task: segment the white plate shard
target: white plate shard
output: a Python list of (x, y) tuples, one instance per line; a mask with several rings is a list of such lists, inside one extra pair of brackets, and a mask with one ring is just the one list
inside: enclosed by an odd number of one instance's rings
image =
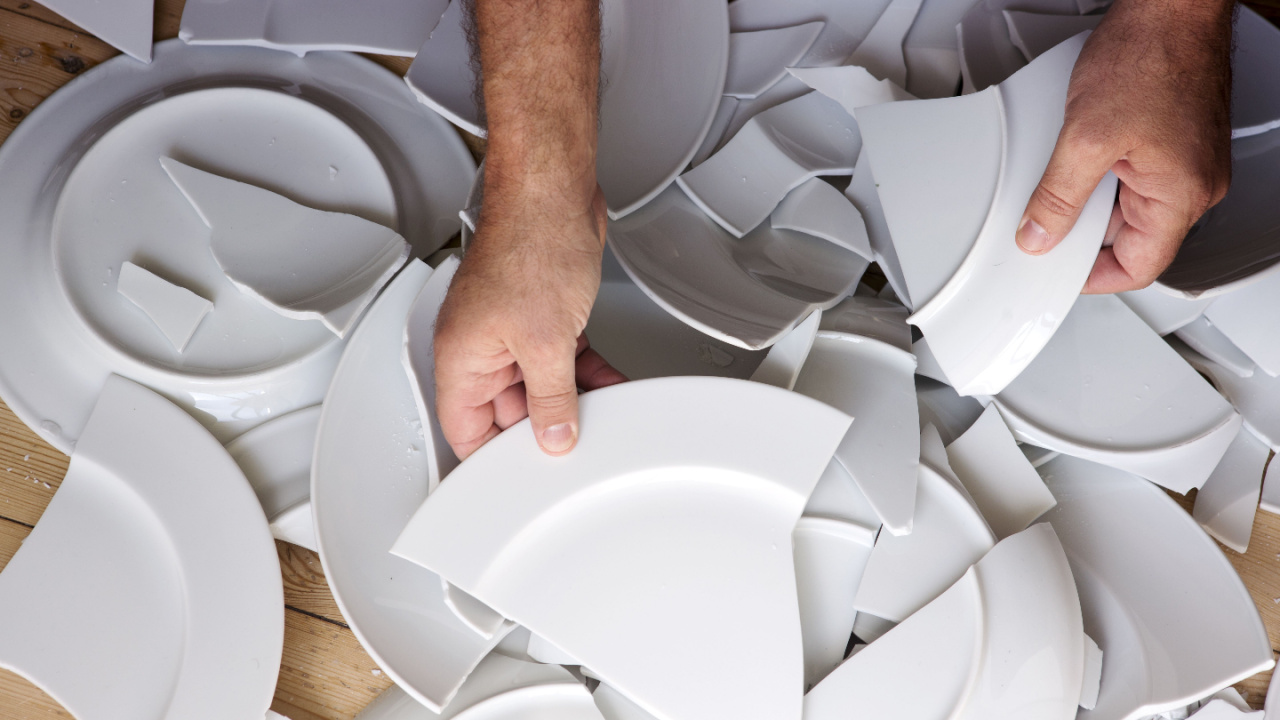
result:
[(815, 487), (803, 512), (803, 517), (828, 519), (859, 526), (872, 533), (878, 533), (882, 525), (879, 517), (853, 479), (838, 460), (833, 459), (828, 465)]
[(476, 79), (471, 63), (472, 56), (465, 28), (467, 7), (465, 2), (451, 1), (415, 52), (414, 59), (405, 76), (405, 81), (421, 102), (467, 132), (482, 137), (486, 134), (475, 97)]
[[(739, 718), (799, 718), (803, 662), (789, 533), (850, 420), (846, 415), (798, 395), (753, 382), (686, 377), (631, 382), (587, 393), (579, 399), (583, 433), (572, 454), (552, 459), (539, 451), (528, 422), (518, 424), (480, 449), (425, 501), (391, 550), (429, 568), (584, 663), (593, 674), (657, 716), (674, 720), (724, 715)], [(714, 424), (692, 408), (718, 408)]]
[(441, 580), (444, 604), (461, 620), (483, 638), (487, 640), (496, 638), (500, 639), (513, 629), (504, 617), (466, 592)]
[(956, 27), (965, 13), (974, 4), (968, 0), (924, 0), (904, 41), (904, 53), (908, 69), (908, 90), (918, 97), (925, 98), (949, 97), (958, 94), (961, 78), (958, 38)]
[[(1052, 529), (1042, 523), (1001, 542), (935, 600), (850, 658), (804, 697), (805, 720), (841, 720), (848, 717), (980, 720), (988, 718), (1036, 718), (1046, 720), (1069, 720), (1075, 717), (1082, 682), (1083, 656), (1081, 609), (1066, 556)], [(1017, 692), (1010, 688), (1016, 678)]]
[(1179, 329), (1173, 334), (1193, 349), (1216, 363), (1242, 377), (1250, 377), (1258, 368), (1254, 360), (1237, 346), (1207, 317), (1201, 316)]
[(1201, 316), (1212, 299), (1188, 299), (1165, 290), (1157, 283), (1140, 290), (1118, 293), (1118, 297), (1159, 335), (1164, 336), (1184, 327)]
[(1007, 22), (1002, 11), (1014, 4), (1019, 9), (1054, 15), (1079, 15), (1079, 9), (1073, 0), (1035, 0), (1034, 4), (1012, 3), (1007, 0), (990, 0), (970, 4), (955, 27), (959, 48), (960, 69), (963, 77), (962, 92), (968, 94), (1001, 83), (1027, 64), (1027, 59), (1013, 43)]
[[(939, 432), (934, 426), (927, 424), (921, 429), (920, 438), (920, 465), (926, 465), (954, 487), (978, 515), (982, 517), (982, 511), (972, 495), (951, 467), (948, 459), (946, 447)], [(983, 521), (990, 531), (990, 525), (983, 517)], [(995, 538), (994, 531), (990, 533)]]
[(786, 69), (795, 65), (811, 47), (824, 26), (826, 22), (812, 22), (789, 27), (747, 32), (732, 32), (729, 37), (729, 58), (724, 90), (725, 95), (736, 98), (754, 98), (772, 86), (786, 74)]
[(31, 680), (76, 717), (167, 718), (203, 717), (262, 718), (272, 701), (284, 638), (283, 598), (278, 558), (266, 521), (249, 484), (220, 444), (190, 416), (157, 394), (116, 375), (108, 379), (73, 456), (65, 480), (39, 522), (0, 575), (0, 605), (7, 620), (0, 624), (0, 666)]
[(1271, 453), (1270, 448), (1246, 428), (1241, 427), (1216, 468), (1200, 489), (1195, 501), (1193, 516), (1205, 531), (1228, 547), (1242, 554), (1247, 551), (1261, 492), (1264, 471)]
[(909, 312), (896, 302), (875, 297), (867, 297), (855, 295), (846, 299), (823, 313), (820, 330), (855, 335), (878, 341), (906, 352), (912, 352), (911, 329), (906, 322)]
[(914, 359), (909, 353), (878, 340), (836, 332), (820, 331), (794, 387), (796, 392), (826, 403), (856, 417), (867, 417), (868, 423), (855, 422), (836, 450), (835, 457), (851, 476), (888, 531), (898, 536), (911, 532), (917, 506), (916, 477), (919, 457), (918, 412), (914, 389)]
[(915, 381), (921, 429), (930, 424), (936, 428), (944, 444), (949, 444), (965, 432), (981, 415), (985, 407), (975, 399), (958, 395), (954, 389), (942, 382), (918, 374)]
[(855, 619), (854, 598), (867, 561), (875, 542), (876, 533), (858, 525), (823, 518), (801, 517), (792, 533), (798, 599), (805, 660), (805, 690), (813, 687), (840, 664), (853, 631)]
[(836, 101), (851, 115), (858, 108), (881, 103), (917, 99), (898, 84), (889, 79), (879, 79), (864, 67), (851, 65), (832, 67), (806, 68), (787, 68), (790, 74), (814, 90)]
[(878, 78), (890, 81), (902, 88), (907, 84), (907, 66), (904, 54), (904, 41), (922, 4), (922, 0), (891, 0), (870, 31), (847, 60), (845, 64), (865, 68)]
[(283, 315), (300, 319), (318, 319), (338, 337), (345, 337), (373, 298), (409, 258), (410, 246), (396, 231), (354, 215), (314, 210), (268, 190), (206, 172), (164, 156), (159, 162), (211, 231), (210, 244), (214, 258), (235, 285)]
[(1280, 325), (1280, 275), (1273, 274), (1254, 283), (1217, 297), (1205, 310), (1204, 318), (1211, 322), (1227, 339), (1237, 347), (1263, 371), (1274, 377), (1280, 375), (1280, 341), (1272, 330)]
[(842, 64), (871, 31), (892, 0), (871, 0), (867, 2), (851, 3), (834, 0), (797, 0), (785, 3), (778, 3), (771, 0), (737, 0), (729, 4), (729, 18), (731, 30), (738, 32), (785, 27), (807, 22), (826, 21), (826, 26), (805, 59), (805, 66), (821, 66)]
[(740, 100), (726, 95), (722, 98), (714, 116), (710, 127), (702, 142), (690, 161), (691, 166), (698, 166), (721, 147), (725, 139), (725, 134), (740, 104)]
[(105, 4), (92, 0), (50, 0), (42, 4), (133, 58), (144, 63), (151, 63), (152, 49), (154, 0), (129, 0)]
[(315, 551), (316, 547), (310, 501), (310, 482), (312, 458), (314, 454), (316, 435), (322, 408), (318, 405), (287, 414), (263, 424), (227, 443), (226, 448), (252, 486), (270, 523), (273, 536)]
[(582, 666), (581, 662), (541, 636), (532, 633), (526, 650), (530, 657), (540, 663), (564, 666)]
[(450, 0), (377, 0), (355, 3), (344, 0), (323, 0), (319, 2), (290, 0), (193, 0), (183, 8), (179, 38), (192, 45), (245, 45), (288, 51), (300, 56), (312, 51), (347, 51), (413, 57), (448, 6)]
[(1023, 530), (1053, 506), (1056, 502), (1036, 471), (1018, 448), (1015, 439), (994, 405), (988, 405), (979, 420), (945, 450), (952, 469), (977, 503), (978, 508), (999, 540)]
[(1249, 711), (1243, 710), (1224, 699), (1211, 699), (1189, 716), (1198, 720), (1264, 720), (1266, 714), (1262, 711)]
[(742, 237), (764, 221), (789, 192), (807, 180), (822, 175), (851, 175), (860, 147), (857, 122), (838, 103), (819, 93), (811, 92), (756, 115), (720, 150), (694, 169), (679, 176), (677, 181), (695, 203), (735, 237)]
[(1103, 651), (1092, 638), (1085, 634), (1083, 638), (1084, 648), (1084, 667), (1079, 706), (1084, 709), (1091, 710), (1095, 708), (1097, 703), (1101, 684), (1102, 669), (1105, 658)]
[(1273, 71), (1280, 63), (1280, 50), (1277, 45), (1280, 40), (1280, 33), (1273, 25), (1251, 8), (1241, 6), (1236, 17), (1232, 59), (1232, 121), (1233, 137), (1245, 137), (1262, 133), (1280, 127), (1280, 85)]
[(460, 261), (457, 257), (448, 257), (433, 271), (416, 298), (406, 321), (402, 362), (408, 378), (414, 390), (413, 396), (418, 408), (418, 418), (433, 449), (433, 461), (428, 468), (428, 492), (433, 491), (439, 483), (460, 462), (444, 437), (435, 413), (435, 375), (434, 336), (436, 320)]
[(1084, 616), (1084, 629), (1105, 653), (1097, 707), (1079, 712), (1078, 720), (1135, 720), (1179, 708), (1275, 665), (1267, 634), (1248, 590), (1214, 541), (1161, 488), (1123, 471), (1063, 455), (1039, 468), (1059, 504), (1044, 517), (1057, 532), (1070, 561)]
[(839, 190), (820, 178), (812, 178), (789, 192), (769, 216), (772, 228), (791, 230), (822, 238), (849, 250), (870, 261), (874, 256), (863, 219), (855, 206)]
[[(1035, 361), (993, 401), (1018, 440), (1133, 472), (1180, 494), (1202, 485), (1226, 451), (1241, 424), (1240, 416), (1221, 395), (1116, 297), (1091, 295), (1082, 296), (1048, 345)], [(1116, 356), (1128, 358), (1125, 363), (1115, 363)]]
[(1007, 24), (1010, 38), (1013, 43), (1029, 62), (1061, 43), (1082, 32), (1095, 30), (1102, 19), (1104, 15), (1059, 15), (1009, 10), (1001, 11)]
[(598, 686), (593, 694), (593, 698), (604, 719), (605, 720), (657, 720), (652, 715), (617, 691), (602, 682)]
[(1275, 514), (1280, 514), (1280, 464), (1273, 463), (1274, 457), (1268, 459), (1262, 485), (1259, 509)]
[(586, 687), (580, 683), (570, 683), (557, 683), (531, 686), (502, 693), (472, 705), (463, 716), (466, 720), (604, 720)]
[(759, 382), (786, 390), (792, 390), (814, 343), (822, 316), (822, 310), (815, 310), (812, 314), (770, 348), (767, 354), (749, 380)]
[(1179, 340), (1173, 339), (1168, 343), (1194, 368), (1208, 377), (1216, 389), (1226, 397), (1243, 418), (1243, 424), (1273, 449), (1280, 448), (1280, 379), (1271, 377), (1263, 372), (1256, 372), (1247, 377), (1242, 377), (1230, 370), (1206, 358)]
[(213, 310), (213, 303), (185, 288), (170, 282), (126, 260), (121, 267), (117, 284), (118, 292), (138, 307), (157, 327), (177, 352), (182, 352), (206, 315)]
[(904, 274), (893, 243), (865, 147), (861, 147), (846, 195), (862, 215), (876, 262), (882, 269), (890, 286), (903, 304), (910, 309), (914, 307)]

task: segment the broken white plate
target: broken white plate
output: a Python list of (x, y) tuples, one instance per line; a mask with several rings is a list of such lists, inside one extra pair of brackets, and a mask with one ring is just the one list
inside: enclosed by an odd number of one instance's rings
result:
[(1217, 297), (1205, 310), (1204, 318), (1211, 322), (1234, 346), (1238, 348), (1262, 370), (1273, 377), (1280, 376), (1280, 341), (1273, 329), (1280, 326), (1280, 275), (1273, 274), (1253, 283)]
[(860, 146), (857, 123), (838, 103), (819, 93), (811, 92), (756, 115), (719, 151), (695, 168), (676, 178), (679, 184), (693, 201), (718, 223), (736, 237), (742, 237), (762, 223), (789, 192), (811, 178), (821, 175), (848, 175), (852, 173)]
[(159, 329), (175, 350), (181, 353), (204, 318), (214, 308), (212, 303), (187, 289), (172, 283), (126, 260), (121, 266), (116, 290), (140, 309)]
[(907, 310), (896, 302), (879, 298), (856, 295), (845, 299), (822, 314), (820, 330), (859, 336), (879, 341), (908, 353), (912, 352), (911, 329), (906, 320), (909, 314)]
[(208, 717), (243, 718), (263, 717), (272, 701), (284, 640), (283, 595), (277, 554), (261, 510), (245, 478), (219, 443), (189, 415), (160, 396), (124, 378), (110, 376), (73, 455), (67, 475), (45, 513), (0, 575), (0, 667), (16, 672), (44, 690), (75, 717), (166, 718)]
[(1027, 59), (1013, 43), (1007, 22), (1002, 11), (1014, 5), (1020, 10), (1052, 15), (1082, 15), (1075, 0), (1024, 0), (1020, 2), (1005, 0), (984, 0), (969, 4), (955, 29), (959, 46), (960, 67), (963, 78), (963, 92), (967, 94), (1001, 83), (1027, 64)]
[(377, 697), (356, 716), (356, 720), (445, 720), (462, 715), (472, 706), (506, 692), (545, 685), (581, 685), (574, 677), (562, 667), (522, 661), (492, 653), (479, 663), (444, 711), (438, 713), (424, 706), (398, 686), (393, 685)]
[(996, 541), (989, 527), (967, 496), (934, 468), (923, 462), (919, 464), (914, 524), (910, 534), (902, 535), (881, 532), (869, 559), (855, 601), (855, 609), (895, 622), (901, 622), (935, 599), (990, 550)]
[(434, 335), (437, 317), (460, 262), (456, 256), (450, 256), (435, 268), (417, 296), (406, 320), (402, 363), (413, 390), (413, 395), (418, 411), (418, 419), (424, 429), (424, 435), (433, 448), (433, 462), (428, 465), (428, 492), (433, 491), (439, 483), (459, 462), (435, 417), (435, 376)]
[(135, 59), (145, 63), (151, 62), (153, 29), (154, 0), (128, 0), (103, 4), (95, 0), (49, 0), (42, 4), (62, 16)]
[(858, 526), (873, 534), (879, 532), (882, 524), (877, 514), (851, 476), (837, 460), (833, 459), (827, 466), (811, 494), (803, 513), (804, 517), (828, 519)]
[(806, 68), (788, 68), (789, 73), (812, 89), (836, 101), (851, 115), (858, 108), (881, 103), (917, 99), (898, 84), (888, 79), (878, 79), (864, 67), (847, 65), (836, 67)]
[(579, 682), (537, 685), (505, 692), (474, 704), (461, 716), (467, 720), (604, 720), (586, 687)]
[(875, 0), (853, 3), (836, 0), (793, 0), (784, 4), (770, 0), (737, 0), (729, 4), (729, 21), (732, 32), (752, 31), (786, 27), (802, 23), (823, 21), (827, 24), (804, 60), (803, 67), (812, 67), (842, 64), (863, 41), (890, 4), (892, 0)]
[(1273, 464), (1268, 461), (1263, 480), (1259, 505), (1259, 509), (1275, 514), (1280, 514), (1280, 464)]
[(807, 52), (824, 26), (825, 22), (812, 22), (789, 27), (747, 32), (732, 32), (729, 37), (729, 59), (723, 94), (736, 98), (754, 98), (772, 86), (786, 74), (786, 69), (795, 65)]
[(472, 596), (442, 580), (441, 579), (444, 603), (465, 624), (485, 639), (501, 639), (514, 629), (511, 623), (498, 613)]
[(1243, 425), (1274, 449), (1280, 447), (1280, 378), (1273, 378), (1263, 372), (1254, 372), (1251, 376), (1244, 377), (1206, 358), (1175, 338), (1168, 343), (1194, 368), (1208, 377), (1216, 389), (1226, 397), (1243, 418)]
[[(608, 0), (601, 5), (601, 77), (608, 80), (601, 87), (597, 174), (613, 219), (624, 217), (656, 197), (685, 169), (707, 135), (723, 95), (730, 45), (726, 4), (721, 0)], [(475, 80), (463, 22), (464, 3), (453, 1), (410, 68), (406, 80), (423, 101), (472, 134), (484, 135), (474, 97)]]
[(1011, 384), (993, 400), (1018, 440), (1133, 472), (1180, 494), (1204, 484), (1242, 424), (1238, 412), (1116, 297), (1092, 295), (1081, 297), (1044, 352)]
[(957, 27), (963, 16), (974, 4), (971, 0), (924, 0), (904, 41), (904, 53), (908, 69), (908, 90), (918, 97), (925, 98), (951, 97), (958, 93), (961, 80)]
[(1204, 356), (1242, 377), (1250, 377), (1258, 368), (1254, 360), (1237, 346), (1207, 317), (1201, 316), (1174, 332), (1175, 336)]
[(1243, 5), (1237, 12), (1232, 57), (1232, 82), (1231, 117), (1233, 138), (1255, 135), (1280, 127), (1280, 83), (1274, 70), (1280, 66), (1280, 31), (1254, 10)]
[(922, 4), (922, 0), (891, 0), (870, 31), (847, 60), (845, 64), (865, 68), (878, 78), (890, 81), (902, 88), (907, 85), (907, 66), (904, 54), (904, 41)]
[(226, 444), (226, 448), (252, 486), (270, 523), (273, 536), (315, 551), (316, 545), (310, 500), (310, 481), (317, 429), (320, 421), (321, 407), (317, 405), (290, 413), (260, 425)]
[(289, 318), (318, 319), (338, 337), (345, 337), (371, 301), (409, 257), (411, 248), (396, 231), (355, 215), (311, 209), (264, 188), (229, 179), (162, 156), (160, 164), (211, 231), (210, 246), (215, 261), (237, 287)]
[(905, 274), (915, 312), (910, 321), (920, 327), (948, 378), (961, 395), (995, 394), (1016, 377), (1046, 344), (1078, 295), (1096, 258), (1114, 201), (1116, 178), (1109, 174), (1094, 191), (1072, 231), (1053, 251), (1042, 256), (1026, 255), (1013, 241), (1018, 222), (1053, 150), (1061, 124), (1070, 72), (1085, 38), (1079, 36), (1048, 53), (995, 89), (962, 98), (881, 104), (857, 112), (895, 248)]
[(1207, 298), (1189, 299), (1165, 290), (1156, 283), (1140, 290), (1118, 293), (1118, 297), (1159, 335), (1167, 335), (1187, 325), (1201, 316), (1208, 305), (1213, 300)]
[[(579, 399), (583, 432), (574, 453), (553, 459), (539, 450), (528, 421), (513, 426), (472, 455), (424, 502), (391, 550), (424, 565), (585, 664), (595, 675), (653, 714), (673, 720), (718, 716), (799, 720), (803, 665), (790, 534), (813, 487), (851, 420), (843, 414), (801, 396), (757, 383), (710, 378), (669, 378), (620, 384), (588, 393)], [(717, 421), (709, 425), (695, 408), (717, 407)]]
[(805, 674), (804, 687), (806, 691), (825, 677), (843, 661), (855, 621), (854, 598), (869, 556), (875, 543), (876, 533), (858, 525), (823, 518), (801, 517), (792, 533), (797, 591), (804, 651)]
[(917, 509), (916, 478), (919, 455), (918, 410), (914, 389), (914, 358), (910, 353), (879, 340), (836, 332), (820, 331), (794, 386), (796, 392), (829, 404), (856, 418), (867, 418), (867, 422), (856, 422), (839, 444), (834, 456), (852, 477), (889, 532), (897, 536), (912, 532), (913, 517)]
[(940, 381), (919, 375), (916, 375), (915, 382), (921, 429), (930, 423), (937, 429), (944, 444), (950, 444), (972, 426), (984, 411), (984, 406), (975, 399), (958, 395), (953, 388)]
[(740, 348), (756, 350), (770, 346), (816, 309), (829, 308), (851, 293), (869, 263), (857, 255), (824, 240), (790, 231), (772, 229), (766, 222), (742, 239), (734, 238), (699, 209), (678, 187), (671, 187), (638, 212), (609, 224), (608, 239), (614, 254), (631, 279), (659, 305), (691, 327)]
[(776, 229), (792, 230), (825, 239), (849, 250), (868, 260), (873, 260), (874, 256), (863, 220), (856, 207), (841, 192), (821, 178), (812, 178), (790, 191), (769, 217), (771, 226)]
[(1213, 699), (1202, 706), (1190, 716), (1199, 720), (1264, 720), (1265, 715), (1264, 711), (1245, 711), (1225, 700), (1219, 699)]
[(1009, 10), (1005, 9), (1003, 13), (1012, 43), (1020, 50), (1028, 62), (1038, 57), (1064, 41), (1082, 32), (1095, 30), (1105, 15), (1058, 15)]
[(531, 634), (526, 651), (531, 658), (540, 663), (568, 666), (582, 666), (581, 662), (539, 635)]
[(428, 495), (429, 468), (435, 465), (434, 446), (425, 438), (412, 387), (401, 364), (406, 320), (431, 271), (424, 263), (413, 259), (384, 291), (352, 335), (324, 403), (316, 444), (311, 490), (319, 550), (327, 578), (340, 609), (363, 646), (387, 675), (419, 701), (438, 711), (446, 705), (467, 676), (503, 636), (482, 637), (446, 604), (440, 576), (387, 552), (415, 509)]
[(1130, 473), (1063, 455), (1039, 468), (1059, 504), (1044, 517), (1057, 532), (1071, 564), (1084, 616), (1084, 629), (1105, 653), (1097, 708), (1079, 713), (1079, 720), (1133, 720), (1180, 707), (1274, 666), (1268, 636), (1247, 588), (1215, 543), (1163, 490)]
[(792, 390), (814, 343), (822, 316), (821, 310), (815, 310), (809, 317), (770, 348), (767, 354), (750, 379), (755, 382), (759, 382), (786, 390)]
[(845, 194), (860, 212), (863, 219), (875, 260), (885, 275), (889, 286), (901, 302), (910, 309), (913, 305), (908, 287), (889, 230), (865, 146), (860, 149), (850, 182)]
[(248, 45), (292, 52), (300, 56), (312, 51), (350, 51), (412, 57), (445, 10), (449, 0), (365, 0), (356, 4), (345, 0), (229, 0), (192, 0), (183, 8), (179, 38), (192, 45)]
[(593, 694), (593, 699), (605, 720), (656, 720), (654, 716), (606, 684), (600, 682)]
[(976, 503), (978, 508), (998, 539), (1002, 539), (1025, 529), (1056, 503), (1053, 497), (1030, 462), (1019, 449), (1013, 436), (994, 404), (989, 406), (969, 429), (946, 448), (946, 457), (951, 468)]
[(741, 101), (737, 98), (725, 96), (722, 97), (707, 134), (690, 161), (690, 166), (698, 166), (722, 146), (726, 131), (732, 121)]
[[(316, 53), (301, 59), (266, 49), (193, 47), (175, 40), (159, 43), (150, 66), (123, 57), (104, 62), (46, 100), (0, 152), (0, 172), (8, 178), (0, 202), (0, 240), (6, 260), (0, 264), (0, 325), (4, 335), (25, 341), (0, 345), (0, 392), (22, 420), (61, 451), (70, 453), (106, 377), (114, 372), (156, 389), (189, 411), (224, 442), (261, 422), (322, 401), (343, 345), (319, 323), (286, 319), (233, 287), (207, 252), (208, 230), (156, 162), (165, 154), (271, 189), (312, 206), (355, 213), (400, 228), (419, 254), (428, 254), (457, 232), (457, 217), (476, 169), (470, 154), (451, 127), (417, 102), (399, 78), (369, 60), (346, 53)], [(181, 356), (117, 295), (114, 276), (123, 260), (164, 269), (166, 276), (216, 304)], [(294, 88), (298, 95), (235, 87), (249, 76), (260, 86)], [(86, 153), (85, 138), (100, 138)], [(301, 98), (323, 99), (323, 108)]]
[(1083, 638), (1084, 644), (1084, 671), (1079, 704), (1082, 709), (1091, 710), (1096, 707), (1100, 690), (1104, 653), (1094, 640), (1086, 634)]
[(1235, 551), (1243, 554), (1247, 551), (1261, 492), (1263, 476), (1272, 450), (1247, 428), (1241, 427), (1219, 464), (1200, 489), (1195, 500), (1193, 517), (1210, 535)]
[(850, 658), (804, 697), (805, 720), (842, 720), (849, 717), (976, 720), (1030, 718), (1041, 720), (1070, 720), (1076, 716), (1084, 664), (1080, 605), (1063, 547), (1049, 526), (1041, 523), (998, 544), (938, 598)]

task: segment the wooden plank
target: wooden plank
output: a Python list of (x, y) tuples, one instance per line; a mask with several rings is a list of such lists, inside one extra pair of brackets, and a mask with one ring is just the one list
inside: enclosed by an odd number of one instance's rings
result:
[(0, 669), (0, 720), (46, 720), (50, 718), (71, 718), (70, 714), (58, 703), (38, 688), (23, 678), (9, 671)]
[(66, 473), (70, 459), (42, 440), (23, 424), (6, 404), (0, 401), (0, 517), (31, 525), (41, 516)]
[(305, 548), (277, 540), (277, 546), (284, 586), (285, 606), (346, 626), (346, 622), (328, 586), (318, 554)]
[[(350, 629), (294, 611), (287, 611), (286, 616), (285, 645), (284, 657), (275, 700), (283, 707), (298, 708), (324, 720), (348, 720), (392, 683), (362, 648)], [(300, 720), (303, 716), (289, 715), (294, 720)]]

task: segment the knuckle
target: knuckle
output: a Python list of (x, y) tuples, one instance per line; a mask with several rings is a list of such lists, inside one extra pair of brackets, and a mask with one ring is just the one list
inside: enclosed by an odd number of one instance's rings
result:
[(1080, 209), (1079, 205), (1047, 185), (1041, 184), (1036, 191), (1036, 198), (1041, 206), (1047, 211), (1054, 215), (1062, 217), (1070, 217), (1078, 213)]

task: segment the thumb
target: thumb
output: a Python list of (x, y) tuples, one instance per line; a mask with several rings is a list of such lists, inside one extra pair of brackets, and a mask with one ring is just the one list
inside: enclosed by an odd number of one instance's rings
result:
[(1042, 179), (1033, 193), (1016, 233), (1016, 242), (1024, 252), (1034, 255), (1047, 253), (1063, 240), (1074, 226), (1085, 204), (1103, 177), (1122, 155), (1096, 137), (1086, 136), (1079, 126), (1068, 121), (1060, 135)]
[(576, 444), (578, 433), (578, 401), (573, 348), (569, 347), (566, 351), (558, 353), (540, 352), (535, 362), (521, 362), (526, 391), (528, 411), (535, 437), (543, 451), (551, 455), (562, 455), (568, 453)]

